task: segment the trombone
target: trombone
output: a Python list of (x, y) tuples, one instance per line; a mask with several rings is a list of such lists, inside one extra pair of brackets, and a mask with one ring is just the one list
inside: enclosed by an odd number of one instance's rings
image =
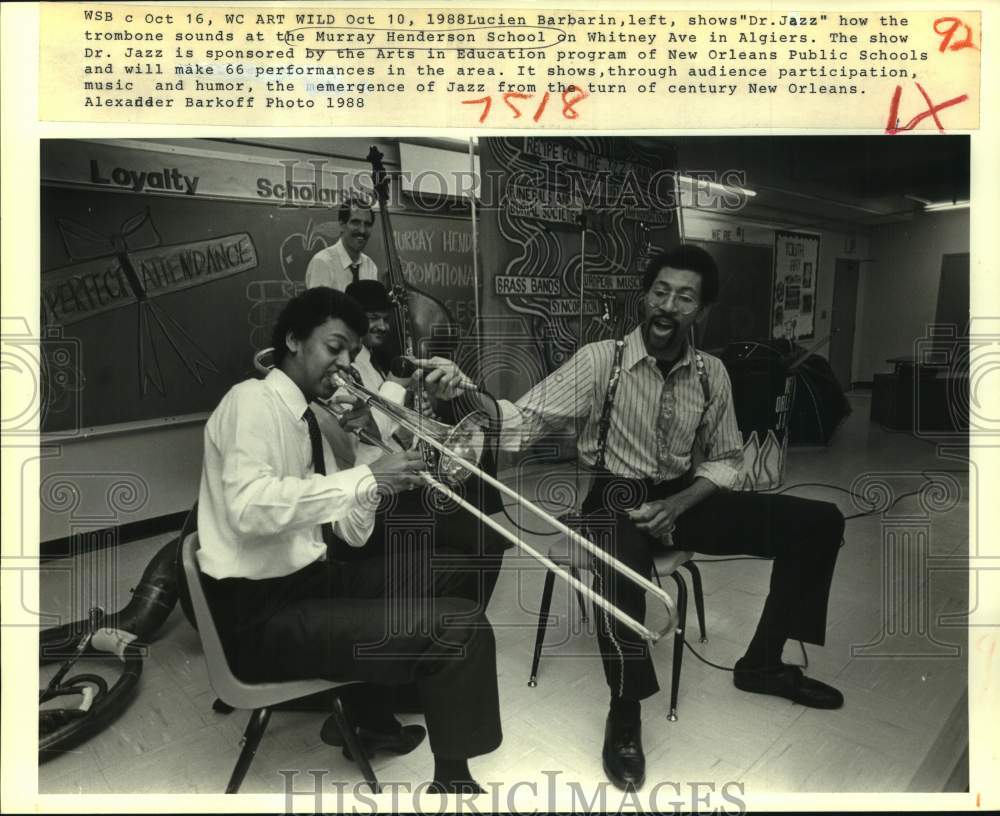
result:
[[(651, 644), (676, 630), (677, 614), (673, 598), (660, 586), (611, 555), (584, 536), (478, 467), (485, 441), (480, 414), (474, 411), (453, 426), (426, 418), (411, 409), (395, 404), (339, 371), (331, 375), (334, 384), (369, 407), (386, 414), (417, 439), (434, 449), (438, 455), (436, 467), (438, 478), (427, 469), (419, 473), (421, 479), (559, 576), (575, 589)], [(666, 625), (658, 629), (649, 628), (612, 604), (590, 587), (461, 497), (442, 481), (454, 485), (471, 475), (475, 475), (566, 536), (569, 540), (654, 595), (667, 609), (668, 617)], [(358, 435), (365, 442), (390, 453), (395, 452), (387, 443), (362, 431)], [(265, 361), (272, 349), (266, 349), (255, 355), (254, 366), (265, 374), (270, 368)], [(336, 410), (321, 402), (321, 406), (337, 417)]]

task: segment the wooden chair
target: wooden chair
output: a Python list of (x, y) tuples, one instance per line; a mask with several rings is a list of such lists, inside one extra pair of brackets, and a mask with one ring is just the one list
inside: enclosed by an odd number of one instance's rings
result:
[[(197, 531), (187, 535), (182, 542), (182, 557), (193, 613), (206, 659), (211, 687), (217, 696), (216, 710), (226, 710), (218, 706), (219, 701), (225, 707), (252, 711), (244, 735), (242, 749), (226, 788), (226, 794), (237, 792), (253, 760), (269, 720), (272, 706), (326, 691), (343, 683), (317, 679), (256, 683), (247, 683), (235, 677), (228, 663), (203, 590), (196, 554), (199, 547)], [(374, 793), (381, 791), (368, 757), (360, 745), (356, 731), (349, 722), (341, 700), (335, 696), (333, 704), (333, 716), (346, 745), (359, 763), (365, 778)]]
[[(680, 677), (684, 648), (688, 593), (686, 583), (679, 570), (682, 566), (690, 573), (694, 589), (694, 597), (700, 632), (700, 642), (707, 642), (705, 623), (703, 587), (700, 572), (692, 560), (693, 552), (665, 549), (654, 557), (653, 569), (656, 580), (662, 587), (662, 579), (669, 576), (674, 579), (677, 589), (678, 627), (674, 636), (671, 687), (668, 720), (677, 721), (677, 705)], [(542, 650), (550, 616), (550, 609), (555, 577), (553, 571), (547, 571), (543, 590), (531, 671), (528, 683), (529, 687), (536, 687)], [(590, 556), (577, 547), (556, 543), (550, 550), (548, 557), (560, 566), (567, 569), (578, 579), (589, 570), (588, 560)], [(582, 594), (576, 592), (584, 623), (587, 619), (586, 603)]]

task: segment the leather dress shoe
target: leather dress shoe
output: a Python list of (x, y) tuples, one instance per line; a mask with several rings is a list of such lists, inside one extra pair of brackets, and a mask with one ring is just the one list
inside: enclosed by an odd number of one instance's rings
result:
[(630, 788), (636, 790), (643, 785), (645, 778), (645, 759), (641, 742), (641, 719), (630, 719), (609, 713), (606, 723), (605, 737), (602, 754), (603, 766), (606, 774), (615, 786), (623, 790)]
[[(373, 757), (376, 751), (383, 750), (401, 755), (409, 753), (421, 744), (426, 736), (426, 729), (419, 725), (401, 726), (396, 732), (386, 732), (363, 726), (357, 727), (357, 735), (361, 746), (368, 758)], [(326, 745), (343, 746), (343, 755), (350, 760), (354, 760), (352, 752), (346, 744), (332, 714), (325, 722), (321, 730), (321, 738)]]
[(823, 709), (836, 709), (841, 707), (844, 701), (843, 696), (837, 689), (819, 681), (805, 676), (800, 667), (782, 664), (776, 667), (763, 669), (750, 669), (742, 667), (737, 661), (733, 676), (734, 686), (745, 691), (779, 696), (808, 707)]

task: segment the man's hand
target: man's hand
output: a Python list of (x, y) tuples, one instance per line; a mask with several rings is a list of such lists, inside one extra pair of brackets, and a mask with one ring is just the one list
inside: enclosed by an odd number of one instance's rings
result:
[(328, 404), (336, 413), (338, 421), (342, 428), (351, 433), (359, 431), (364, 431), (377, 439), (381, 437), (370, 408), (358, 398), (344, 391), (337, 391), (330, 400)]
[(399, 493), (423, 485), (423, 479), (417, 474), (426, 469), (426, 464), (419, 451), (404, 451), (404, 452), (388, 454), (379, 458), (369, 466), (381, 491), (386, 490), (392, 493)]
[(465, 375), (455, 363), (443, 357), (434, 357), (430, 358), (416, 358), (412, 361), (418, 368), (414, 375), (414, 380), (422, 384), (431, 396), (440, 400), (451, 400), (464, 390), (476, 387), (471, 379)]
[(645, 503), (639, 507), (626, 513), (638, 528), (662, 540), (672, 532), (678, 517), (717, 491), (717, 485), (705, 478), (700, 476), (695, 478), (691, 485), (673, 496)]
[(627, 515), (636, 525), (640, 529), (657, 538), (663, 538), (673, 531), (677, 519), (687, 508), (687, 503), (677, 495), (645, 503), (633, 510), (626, 511)]

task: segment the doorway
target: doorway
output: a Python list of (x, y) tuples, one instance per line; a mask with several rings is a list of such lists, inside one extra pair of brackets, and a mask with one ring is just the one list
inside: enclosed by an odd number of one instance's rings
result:
[(968, 253), (955, 253), (942, 255), (942, 261), (935, 320), (939, 330), (952, 329), (954, 337), (967, 336), (970, 310), (970, 257)]
[(831, 316), (830, 365), (839, 384), (845, 392), (852, 388), (852, 365), (854, 346), (859, 270), (859, 261), (850, 259), (837, 258), (835, 262), (835, 274)]

